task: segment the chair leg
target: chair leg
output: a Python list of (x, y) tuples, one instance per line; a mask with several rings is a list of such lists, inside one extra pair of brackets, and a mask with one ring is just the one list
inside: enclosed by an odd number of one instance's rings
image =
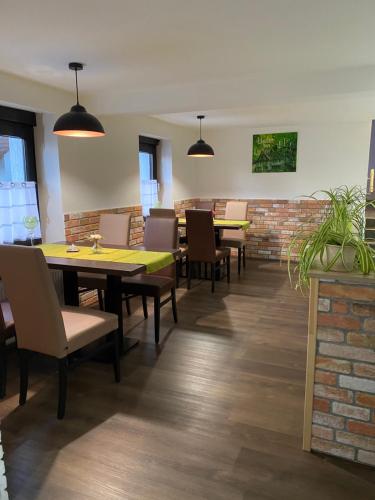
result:
[(68, 359), (69, 358), (65, 357), (58, 360), (59, 390), (58, 398), (58, 402), (57, 419), (63, 419), (65, 414), (66, 399), (67, 393), (67, 381), (68, 363)]
[(26, 401), (27, 396), (28, 384), (28, 364), (29, 352), (23, 349), (19, 349), (20, 374), (20, 385), (19, 404), (24, 405)]
[(214, 293), (215, 289), (215, 273), (216, 269), (215, 262), (212, 262), (211, 265), (211, 292)]
[(4, 398), (6, 394), (7, 369), (7, 361), (6, 344), (5, 339), (2, 339), (0, 343), (0, 399)]
[(125, 300), (126, 310), (129, 317), (131, 314), (130, 300), (126, 295), (125, 297)]
[(230, 283), (230, 269), (231, 271), (230, 264), (230, 254), (229, 254), (226, 259), (227, 269), (226, 268), (227, 272), (227, 283)]
[(174, 322), (177, 323), (178, 321), (177, 310), (176, 295), (176, 291), (173, 287), (171, 290), (172, 312), (173, 312), (173, 314)]
[(204, 278), (207, 279), (208, 269), (207, 270), (208, 266), (207, 263), (204, 263)]
[(155, 343), (158, 344), (159, 343), (160, 325), (160, 297), (154, 297), (154, 321), (155, 339)]
[(246, 248), (245, 245), (242, 249), (243, 265), (244, 270), (246, 267)]
[(102, 290), (97, 289), (97, 293), (99, 305), (100, 310), (104, 311), (104, 306), (103, 295)]
[(120, 360), (120, 333), (118, 330), (114, 332), (114, 358), (113, 363), (115, 379), (116, 382), (119, 383), (121, 379)]
[(191, 278), (192, 264), (190, 261), (186, 263), (187, 269), (187, 289), (190, 290), (191, 286)]
[(142, 295), (142, 302), (144, 318), (147, 319), (148, 317), (147, 299), (148, 298), (144, 295)]
[(241, 248), (238, 248), (238, 257), (237, 261), (238, 265), (238, 275), (240, 275), (241, 271)]
[(180, 276), (182, 273), (182, 257), (180, 257), (179, 260), (177, 260), (175, 264), (176, 270), (176, 288), (179, 288)]

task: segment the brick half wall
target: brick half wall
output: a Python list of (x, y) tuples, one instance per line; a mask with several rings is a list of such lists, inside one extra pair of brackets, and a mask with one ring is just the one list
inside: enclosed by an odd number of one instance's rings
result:
[(317, 451), (375, 466), (375, 284), (356, 285), (337, 282), (321, 282), (319, 283), (318, 302), (317, 335), (314, 386), (312, 437), (311, 448)]
[[(247, 219), (252, 223), (246, 234), (246, 257), (265, 259), (286, 260), (288, 246), (295, 234), (301, 227), (305, 229), (314, 228), (321, 222), (327, 209), (327, 201), (305, 200), (276, 200), (254, 199), (242, 199), (238, 201), (246, 201), (248, 205)], [(191, 208), (199, 198), (175, 202), (176, 214), (182, 216), (186, 208)], [(216, 217), (224, 218), (226, 203), (232, 199), (213, 199), (215, 206)]]
[(86, 240), (90, 234), (98, 232), (99, 226), (100, 215), (112, 213), (113, 214), (118, 214), (130, 212), (131, 216), (130, 236), (129, 245), (143, 244), (143, 225), (142, 206), (130, 206), (121, 208), (105, 209), (66, 214), (64, 216), (65, 233), (66, 241), (70, 243)]

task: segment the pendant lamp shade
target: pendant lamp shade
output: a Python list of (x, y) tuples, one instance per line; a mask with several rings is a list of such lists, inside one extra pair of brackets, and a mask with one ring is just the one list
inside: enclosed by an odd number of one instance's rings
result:
[(77, 71), (84, 69), (82, 63), (69, 63), (69, 69), (74, 70), (75, 71), (76, 91), (76, 104), (71, 107), (70, 111), (60, 116), (54, 126), (53, 133), (57, 135), (63, 136), (84, 138), (105, 136), (105, 132), (102, 125), (96, 117), (86, 111), (86, 109), (79, 103), (78, 90)]
[(214, 152), (213, 148), (202, 139), (201, 134), (201, 120), (205, 118), (205, 116), (203, 115), (198, 115), (197, 118), (200, 122), (200, 139), (188, 149), (187, 155), (190, 157), (203, 158), (212, 157), (214, 156)]

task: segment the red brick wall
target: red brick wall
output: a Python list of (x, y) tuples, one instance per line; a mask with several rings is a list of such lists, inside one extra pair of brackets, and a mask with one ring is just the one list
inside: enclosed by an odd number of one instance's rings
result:
[[(325, 201), (306, 200), (301, 201), (287, 200), (279, 200), (247, 199), (248, 205), (248, 210), (247, 219), (251, 221), (251, 225), (246, 234), (246, 253), (248, 257), (266, 259), (286, 260), (287, 247), (298, 229), (303, 225), (304, 229), (313, 228), (321, 221), (326, 210), (327, 204)], [(224, 217), (226, 203), (228, 199), (214, 199), (216, 212), (216, 217)], [(180, 215), (185, 209), (194, 206), (195, 199), (181, 201), (176, 208)]]
[(101, 214), (114, 213), (118, 214), (120, 213), (131, 212), (130, 245), (140, 244), (143, 243), (143, 227), (142, 206), (132, 206), (130, 207), (126, 207), (83, 212), (66, 214), (64, 215), (65, 227), (65, 234), (67, 242), (75, 242), (87, 239), (89, 235), (98, 231), (99, 229), (99, 220)]
[(314, 401), (312, 436), (312, 449), (326, 453), (375, 466), (375, 284), (358, 285), (344, 284), (336, 282), (320, 282), (319, 289), (317, 343), (317, 353), (315, 366)]

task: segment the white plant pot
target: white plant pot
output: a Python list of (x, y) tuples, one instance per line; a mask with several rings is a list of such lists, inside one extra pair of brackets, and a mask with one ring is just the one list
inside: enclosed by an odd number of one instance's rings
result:
[[(342, 254), (332, 267), (330, 270), (338, 272), (348, 272), (352, 271), (354, 266), (356, 253), (356, 249), (351, 246), (345, 246)], [(324, 263), (327, 264), (333, 260), (342, 247), (335, 245), (327, 244), (324, 259)]]

